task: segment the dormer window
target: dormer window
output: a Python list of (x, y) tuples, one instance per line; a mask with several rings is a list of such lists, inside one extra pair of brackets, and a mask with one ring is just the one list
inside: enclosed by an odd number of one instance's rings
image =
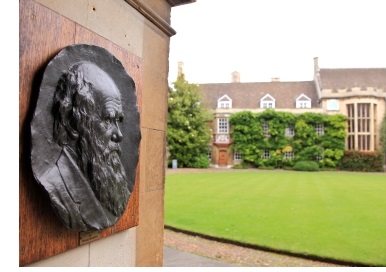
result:
[(267, 94), (260, 100), (260, 108), (275, 108), (275, 100), (271, 95)]
[(229, 96), (225, 95), (223, 96), (217, 100), (217, 108), (232, 108), (232, 100)]
[(303, 94), (301, 94), (296, 100), (296, 108), (311, 108), (311, 99), (307, 96)]

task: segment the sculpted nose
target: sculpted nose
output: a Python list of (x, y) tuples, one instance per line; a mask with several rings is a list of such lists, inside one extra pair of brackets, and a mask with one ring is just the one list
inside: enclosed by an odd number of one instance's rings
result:
[(111, 140), (114, 142), (118, 142), (117, 143), (122, 141), (123, 136), (118, 125), (119, 124), (115, 124), (114, 128), (112, 132)]

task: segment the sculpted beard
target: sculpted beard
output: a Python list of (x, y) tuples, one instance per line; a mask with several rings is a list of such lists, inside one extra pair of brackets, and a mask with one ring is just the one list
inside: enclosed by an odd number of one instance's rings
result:
[(84, 134), (80, 141), (80, 155), (82, 158), (84, 172), (88, 174), (93, 191), (103, 207), (116, 216), (122, 215), (124, 211), (130, 194), (128, 185), (126, 181), (126, 174), (120, 159), (121, 152), (119, 144), (111, 141), (108, 146), (102, 144), (95, 133), (91, 130), (89, 132)]

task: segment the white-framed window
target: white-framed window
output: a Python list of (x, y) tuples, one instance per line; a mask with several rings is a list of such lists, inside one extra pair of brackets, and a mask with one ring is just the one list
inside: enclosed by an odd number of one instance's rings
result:
[(324, 151), (323, 147), (322, 149), (321, 147), (320, 150), (315, 157), (315, 161), (319, 162), (319, 161), (323, 160), (324, 156), (323, 157)]
[(287, 152), (284, 152), (283, 155), (284, 159), (291, 160), (295, 157), (293, 152), (291, 151)]
[(227, 101), (222, 101), (218, 102), (218, 108), (231, 108), (231, 102)]
[(298, 104), (297, 108), (310, 108), (309, 103), (310, 102), (304, 101), (299, 101)]
[(262, 98), (261, 97), (260, 104), (260, 108), (275, 108), (275, 100), (271, 95), (267, 94)]
[(274, 102), (268, 101), (263, 101), (262, 103), (261, 101), (261, 106), (262, 104), (261, 108), (275, 108), (275, 106)]
[(212, 150), (211, 145), (208, 145), (207, 158), (208, 156), (209, 161), (211, 161), (212, 157)]
[(296, 100), (296, 108), (311, 108), (311, 101), (312, 101), (309, 97), (304, 94), (301, 94)]
[(268, 137), (270, 136), (269, 131), (269, 125), (267, 121), (263, 121), (262, 125), (263, 133), (264, 137)]
[(318, 154), (315, 158), (315, 160), (319, 162), (319, 161), (323, 160), (323, 156), (319, 155)]
[(287, 126), (285, 130), (285, 136), (288, 137), (292, 137), (296, 134), (295, 133), (294, 125), (290, 124), (288, 125)]
[(262, 159), (269, 159), (270, 157), (270, 153), (268, 149), (265, 149), (263, 152), (263, 154), (261, 156)]
[(217, 108), (232, 108), (232, 100), (228, 95), (224, 95), (218, 99), (217, 102)]
[(327, 110), (330, 111), (338, 111), (339, 109), (339, 101), (336, 99), (328, 99), (327, 102)]
[(234, 160), (237, 161), (241, 161), (242, 160), (242, 156), (240, 152), (237, 150), (235, 150), (234, 153)]
[(315, 124), (314, 128), (317, 135), (324, 135), (324, 128), (323, 124)]
[(229, 125), (228, 118), (219, 118), (218, 121), (218, 133), (228, 133), (229, 131)]

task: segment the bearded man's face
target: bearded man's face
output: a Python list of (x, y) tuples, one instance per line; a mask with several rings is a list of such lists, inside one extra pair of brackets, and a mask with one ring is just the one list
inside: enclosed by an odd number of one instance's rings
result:
[(123, 136), (120, 129), (120, 126), (123, 120), (123, 115), (120, 94), (114, 83), (111, 81), (100, 83), (97, 81), (92, 84), (94, 103), (94, 112), (87, 123), (90, 125), (89, 129), (83, 130), (84, 132), (80, 137), (80, 152), (82, 157), (82, 161), (87, 163), (83, 168), (90, 180), (91, 187), (102, 206), (108, 210), (116, 216), (120, 216), (124, 211), (130, 194), (125, 172), (124, 168), (121, 162), (121, 151), (119, 143), (122, 141)]

